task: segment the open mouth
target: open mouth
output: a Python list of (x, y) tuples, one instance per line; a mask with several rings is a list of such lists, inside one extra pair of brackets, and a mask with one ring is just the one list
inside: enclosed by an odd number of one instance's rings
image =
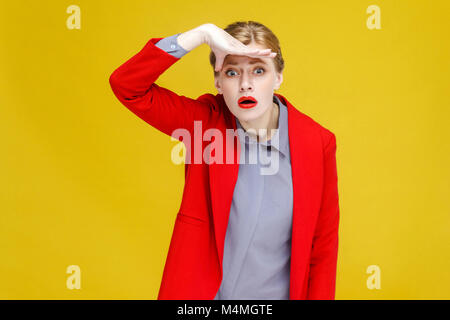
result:
[(257, 101), (254, 97), (248, 96), (243, 96), (245, 97), (241, 97), (238, 101), (238, 105), (242, 108), (246, 108), (246, 109), (255, 107), (257, 105)]

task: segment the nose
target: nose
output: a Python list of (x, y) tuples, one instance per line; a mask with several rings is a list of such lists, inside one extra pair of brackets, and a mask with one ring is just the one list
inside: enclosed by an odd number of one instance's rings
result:
[(244, 73), (243, 74), (241, 78), (240, 88), (240, 92), (251, 91), (253, 90), (253, 85), (250, 77)]

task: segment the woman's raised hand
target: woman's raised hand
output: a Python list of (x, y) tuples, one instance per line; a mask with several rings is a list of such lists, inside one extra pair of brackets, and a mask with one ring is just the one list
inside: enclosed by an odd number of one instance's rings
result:
[(230, 54), (235, 55), (243, 55), (253, 57), (268, 57), (272, 58), (277, 55), (269, 49), (253, 49), (245, 45), (222, 29), (211, 23), (207, 23), (196, 28), (183, 33), (178, 36), (177, 40), (180, 46), (189, 51), (203, 43), (208, 44), (214, 53), (216, 58), (215, 67), (215, 71), (221, 71), (225, 57)]
[(206, 24), (202, 26), (206, 32), (205, 43), (209, 45), (211, 49), (214, 53), (216, 58), (215, 67), (215, 71), (220, 71), (222, 67), (225, 57), (230, 54), (233, 55), (243, 55), (253, 57), (268, 57), (272, 58), (276, 56), (276, 53), (271, 51), (271, 49), (254, 49), (249, 47), (245, 45), (222, 29), (213, 24)]

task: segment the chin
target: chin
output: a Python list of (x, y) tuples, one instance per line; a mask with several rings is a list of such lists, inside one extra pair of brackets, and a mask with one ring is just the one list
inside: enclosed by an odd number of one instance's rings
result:
[(251, 121), (257, 119), (262, 116), (265, 112), (265, 110), (263, 109), (259, 109), (256, 107), (253, 109), (247, 109), (249, 110), (242, 109), (238, 106), (236, 106), (237, 110), (237, 113), (234, 115), (241, 121)]

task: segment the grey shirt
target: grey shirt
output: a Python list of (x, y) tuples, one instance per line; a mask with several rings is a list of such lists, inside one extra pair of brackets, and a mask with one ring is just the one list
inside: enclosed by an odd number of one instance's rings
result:
[[(289, 299), (290, 264), (293, 205), (293, 194), (288, 129), (288, 118), (287, 107), (274, 95), (273, 100), (279, 107), (278, 129), (270, 141), (258, 142), (246, 133), (236, 117), (239, 138), (241, 145), (241, 156), (240, 160), (238, 178), (235, 186), (225, 239), (223, 261), (223, 279), (214, 300), (269, 299), (274, 300)], [(179, 46), (176, 40), (178, 34), (159, 40), (156, 46), (179, 58), (188, 52)], [(273, 159), (278, 159), (276, 170), (262, 171), (273, 165)], [(271, 165), (267, 165), (267, 159), (272, 159)], [(263, 161), (261, 155), (266, 155)]]

